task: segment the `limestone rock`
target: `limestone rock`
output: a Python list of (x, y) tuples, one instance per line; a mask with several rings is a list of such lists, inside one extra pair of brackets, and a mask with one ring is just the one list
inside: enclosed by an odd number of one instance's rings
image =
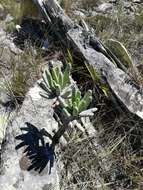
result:
[(44, 128), (49, 131), (52, 131), (53, 127), (57, 127), (56, 123), (52, 117), (53, 112), (51, 108), (52, 100), (43, 99), (39, 94), (39, 88), (36, 86), (29, 90), (29, 92), (26, 97), (22, 107), (15, 118), (12, 123), (8, 125), (6, 132), (6, 141), (2, 151), (1, 161), (2, 160), (0, 171), (0, 189), (3, 190), (13, 189), (14, 190), (28, 190), (26, 189), (33, 190), (31, 189), (38, 190), (42, 190), (46, 189), (59, 190), (59, 179), (56, 168), (56, 164), (55, 163), (50, 176), (48, 173), (48, 168), (45, 168), (43, 172), (40, 174), (34, 171), (28, 172), (26, 169), (29, 163), (28, 159), (23, 157), (21, 150), (17, 152), (15, 149), (16, 142), (15, 141), (15, 136), (21, 134), (20, 128), (25, 126), (25, 122), (29, 122), (39, 128)]

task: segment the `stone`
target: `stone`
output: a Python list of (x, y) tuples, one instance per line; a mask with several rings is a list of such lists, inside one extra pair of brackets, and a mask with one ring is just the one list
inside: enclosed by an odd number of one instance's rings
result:
[(41, 174), (34, 171), (29, 171), (31, 172), (26, 171), (29, 163), (28, 159), (24, 157), (21, 150), (16, 151), (15, 148), (17, 142), (15, 142), (15, 136), (21, 134), (20, 128), (25, 126), (25, 122), (29, 122), (36, 126), (38, 129), (45, 128), (48, 132), (57, 127), (57, 123), (55, 121), (52, 116), (53, 114), (52, 105), (54, 101), (42, 98), (39, 94), (40, 90), (36, 84), (28, 93), (25, 98), (25, 100), (20, 110), (15, 118), (8, 124), (6, 132), (6, 140), (5, 144), (2, 148), (1, 160), (0, 177), (0, 189), (3, 190), (13, 189), (14, 190), (25, 190), (29, 189), (40, 190), (47, 188), (54, 190), (59, 190), (59, 179), (56, 167), (56, 163), (55, 163), (50, 175), (48, 174), (48, 170), (47, 166)]
[(85, 14), (83, 12), (76, 10), (74, 11), (74, 15), (79, 16), (83, 18), (86, 18)]
[[(82, 55), (87, 62), (91, 66), (93, 66), (90, 68), (95, 68), (95, 70), (105, 77), (106, 80), (112, 91), (123, 105), (128, 109), (130, 113), (136, 115), (140, 117), (140, 119), (143, 119), (143, 95), (141, 87), (133, 81), (129, 75), (122, 70), (120, 69), (111, 62), (105, 55), (98, 51), (95, 51), (93, 47), (83, 46), (84, 43), (85, 45), (85, 39), (81, 34), (79, 28), (77, 29), (72, 29), (68, 31), (68, 34), (74, 43), (75, 47)], [(97, 46), (98, 43), (99, 45), (99, 40), (94, 37)]]
[(110, 3), (101, 3), (103, 4), (99, 5), (97, 9), (96, 10), (96, 11), (105, 13), (106, 12), (107, 12), (113, 9), (113, 5)]
[[(9, 36), (11, 35), (7, 35), (7, 34), (1, 27), (0, 30), (0, 64), (1, 74), (2, 72), (5, 77), (5, 78), (9, 78), (11, 74), (11, 67), (12, 63), (14, 63), (18, 62), (19, 58), (19, 57), (22, 52), (19, 48), (17, 48), (13, 42), (11, 37)], [(2, 81), (2, 79), (0, 79), (0, 84)]]

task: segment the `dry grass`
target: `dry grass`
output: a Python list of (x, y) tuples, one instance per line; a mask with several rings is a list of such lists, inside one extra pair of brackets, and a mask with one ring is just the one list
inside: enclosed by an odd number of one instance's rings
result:
[(17, 0), (10, 1), (12, 0), (1, 0), (1, 2), (0, 2), (2, 6), (3, 6), (5, 10), (5, 14), (9, 14), (13, 16), (15, 20), (16, 19), (19, 17), (20, 13), (20, 4), (15, 1)]
[(72, 5), (74, 1), (75, 0), (61, 0), (60, 6), (61, 4), (61, 6), (64, 10), (66, 14), (70, 13), (72, 6)]
[[(39, 52), (39, 55), (34, 53), (33, 48), (29, 47), (30, 48), (27, 48), (16, 57), (16, 59), (10, 60), (5, 64), (7, 64), (7, 68), (2, 69), (1, 70), (1, 77), (4, 78), (2, 87), (6, 94), (9, 96), (10, 100), (15, 102), (22, 103), (26, 93), (31, 86), (40, 78), (42, 65), (43, 64), (43, 60)], [(8, 68), (8, 71), (9, 75), (7, 76), (7, 70)], [(1, 61), (3, 62), (4, 61), (4, 57)]]
[(65, 164), (62, 167), (61, 185), (61, 189), (76, 190), (100, 190), (109, 190), (127, 190), (125, 189), (133, 190), (141, 190), (141, 186), (143, 182), (142, 162), (143, 160), (141, 149), (141, 139), (143, 135), (142, 122), (131, 116), (125, 116), (126, 111), (121, 114), (116, 110), (114, 110), (114, 105), (110, 105), (104, 104), (100, 110), (96, 115), (93, 122), (97, 133), (97, 136), (92, 137), (86, 136), (86, 134), (79, 132), (76, 128), (70, 136), (67, 146), (61, 148), (60, 152), (62, 151), (61, 158), (58, 160)]

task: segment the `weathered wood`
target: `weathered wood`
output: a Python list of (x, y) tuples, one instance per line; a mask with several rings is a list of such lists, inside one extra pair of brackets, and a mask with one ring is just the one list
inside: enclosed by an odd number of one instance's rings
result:
[[(43, 17), (47, 23), (51, 25), (52, 32), (58, 36), (62, 42), (61, 36), (65, 36), (67, 41), (63, 45), (69, 44), (73, 47), (75, 51), (79, 52), (79, 53), (86, 62), (88, 64), (95, 68), (99, 75), (105, 79), (112, 90), (114, 95), (119, 99), (130, 112), (138, 116), (143, 119), (143, 97), (142, 88), (135, 84), (128, 74), (127, 74), (122, 70), (112, 63), (103, 53), (103, 51), (100, 51), (102, 47), (102, 43), (100, 43), (93, 34), (88, 33), (85, 29), (78, 25), (73, 23), (69, 17), (67, 16), (59, 5), (55, 0), (46, 0), (44, 1), (34, 0), (40, 9), (45, 11), (42, 12), (44, 16)], [(97, 44), (97, 48), (91, 46), (90, 41), (91, 35)], [(50, 17), (50, 22), (48, 21)]]

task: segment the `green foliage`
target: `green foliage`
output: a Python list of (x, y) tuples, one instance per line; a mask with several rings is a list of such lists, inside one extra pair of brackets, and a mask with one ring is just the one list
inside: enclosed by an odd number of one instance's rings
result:
[(85, 93), (84, 97), (81, 96), (81, 94), (80, 90), (76, 87), (74, 87), (72, 91), (72, 96), (71, 98), (67, 100), (67, 108), (66, 108), (71, 115), (75, 117), (79, 115), (82, 111), (87, 110), (88, 107), (92, 100), (92, 92), (93, 91), (89, 90)]
[(100, 81), (100, 77), (98, 73), (95, 68), (91, 65), (89, 65), (89, 64), (85, 62), (86, 67), (89, 72), (91, 77), (94, 82), (99, 83)]
[(88, 64), (85, 62), (86, 67), (89, 72), (92, 79), (96, 84), (96, 86), (97, 84), (100, 89), (101, 89), (105, 96), (108, 96), (108, 87), (104, 84), (101, 83), (101, 78), (97, 71), (96, 70), (93, 66)]
[(87, 109), (92, 100), (92, 91), (90, 90), (88, 90), (82, 98), (81, 93), (77, 86), (73, 84), (71, 84), (70, 77), (70, 67), (69, 63), (63, 72), (61, 69), (62, 68), (57, 67), (50, 69), (45, 70), (42, 79), (43, 77), (43, 81), (37, 84), (43, 89), (41, 90), (45, 91), (41, 93), (41, 97), (42, 96), (45, 98), (57, 98), (58, 101), (62, 109), (63, 114), (67, 117), (71, 117), (69, 116), (75, 117), (79, 116), (79, 114)]
[(62, 72), (61, 68), (57, 67), (50, 69), (45, 70), (43, 76), (42, 75), (43, 81), (39, 83), (38, 83), (40, 87), (44, 90), (44, 93), (40, 94), (44, 97), (49, 98), (49, 97), (52, 98), (62, 96), (60, 97), (68, 98), (69, 94), (70, 96), (70, 91), (68, 88), (66, 91), (66, 89), (70, 83), (70, 65), (68, 64), (65, 70)]
[(67, 49), (67, 55), (66, 62), (70, 64), (73, 64), (73, 57), (69, 49)]

